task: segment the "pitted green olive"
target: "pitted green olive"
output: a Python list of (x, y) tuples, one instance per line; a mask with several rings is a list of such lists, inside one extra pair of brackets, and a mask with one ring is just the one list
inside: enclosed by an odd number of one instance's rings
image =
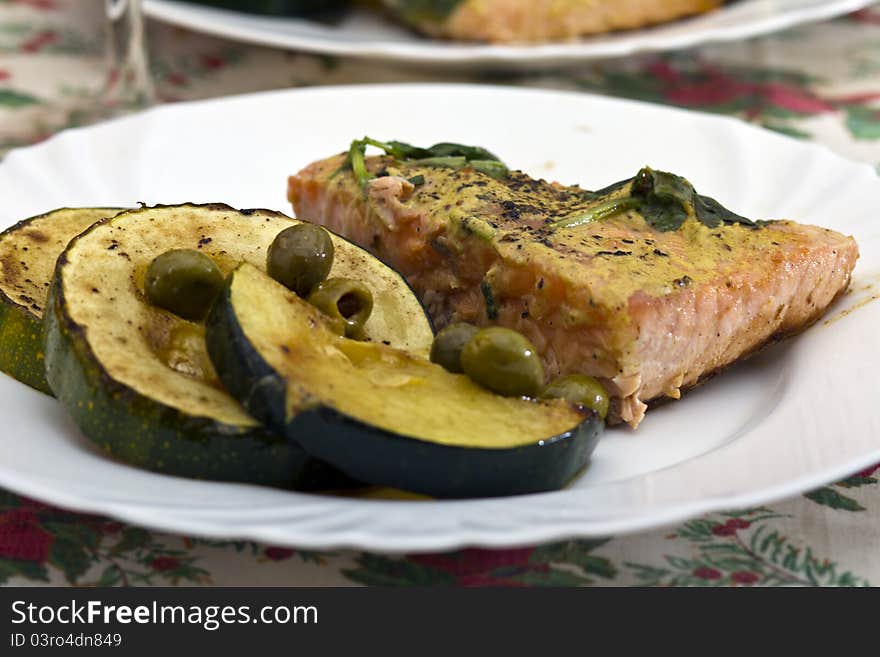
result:
[(334, 256), (333, 242), (328, 231), (320, 226), (308, 223), (302, 223), (282, 230), (274, 239), (267, 252), (267, 274), (305, 299), (319, 284), (327, 278), (332, 267)]
[(544, 384), (543, 365), (532, 343), (521, 334), (511, 329), (500, 327), (491, 327), (480, 330), (464, 347), (461, 357), (461, 363), (465, 374), (477, 383), (499, 394), (507, 396), (536, 396)]
[(212, 302), (221, 291), (224, 281), (222, 273), (212, 259), (200, 251), (189, 249), (175, 249), (164, 253), (156, 257), (149, 266), (145, 280), (145, 293), (150, 303), (190, 320), (198, 321), (204, 318)]
[(479, 331), (479, 327), (466, 323), (461, 322), (451, 324), (439, 331), (433, 341), (430, 356), (431, 361), (444, 367), (447, 371), (455, 373), (462, 373), (461, 355), (464, 347)]
[(609, 397), (604, 387), (597, 379), (584, 375), (574, 374), (559, 377), (552, 381), (541, 393), (541, 398), (557, 398), (564, 399), (572, 403), (582, 405), (595, 411), (604, 420), (607, 415), (609, 407)]
[(372, 311), (373, 305), (373, 296), (369, 289), (363, 284), (355, 280), (344, 278), (331, 278), (318, 285), (308, 298), (309, 302), (331, 318), (333, 327), (340, 335), (355, 339), (361, 339), (365, 338), (364, 327)]

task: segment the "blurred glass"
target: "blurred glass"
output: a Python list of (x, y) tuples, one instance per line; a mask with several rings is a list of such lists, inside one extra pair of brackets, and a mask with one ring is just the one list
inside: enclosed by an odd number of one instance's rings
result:
[(155, 102), (155, 91), (150, 72), (144, 19), (140, 0), (105, 0), (107, 74), (102, 96), (103, 107), (110, 116), (146, 107)]

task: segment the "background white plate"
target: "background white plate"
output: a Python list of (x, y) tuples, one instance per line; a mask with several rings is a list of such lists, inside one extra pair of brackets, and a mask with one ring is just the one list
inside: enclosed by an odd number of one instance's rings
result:
[[(502, 499), (418, 502), (344, 499), (237, 485), (191, 481), (136, 470), (106, 459), (81, 438), (56, 402), (0, 375), (0, 486), (72, 508), (99, 512), (151, 527), (208, 536), (239, 537), (316, 548), (347, 546), (387, 550), (436, 550), (469, 544), (516, 545), (574, 536), (600, 536), (654, 527), (704, 512), (762, 504), (836, 480), (880, 460), (880, 426), (874, 385), (880, 365), (880, 303), (869, 303), (830, 323), (819, 323), (804, 334), (726, 372), (678, 402), (652, 410), (636, 433), (624, 428), (608, 429), (587, 472), (564, 491)], [(851, 293), (832, 315), (871, 297), (880, 278), (880, 182), (870, 167), (843, 160), (826, 149), (767, 132), (732, 119), (582, 94), (457, 85), (388, 85), (295, 90), (169, 106), (99, 126), (68, 131), (40, 145), (12, 152), (0, 166), (0, 226), (60, 206), (226, 201), (235, 206), (286, 209), (286, 176), (314, 160), (345, 149), (352, 137), (396, 138), (418, 144), (452, 141), (485, 145), (513, 166), (541, 176), (595, 188), (630, 175), (645, 164), (686, 174), (698, 189), (740, 212), (756, 218), (791, 217), (856, 235), (862, 251)]]
[(470, 64), (491, 65), (548, 66), (585, 60), (629, 55), (638, 52), (680, 49), (710, 42), (737, 40), (788, 28), (801, 23), (826, 19), (865, 7), (877, 0), (739, 0), (707, 14), (645, 29), (627, 31), (562, 43), (538, 45), (496, 45), (453, 43), (422, 37), (377, 12), (358, 9), (347, 12), (340, 23), (332, 25), (306, 19), (270, 17), (253, 15), (171, 0), (144, 0), (144, 11), (151, 17), (195, 30), (233, 39), (270, 46), (329, 54), (393, 60), (409, 64), (457, 65)]

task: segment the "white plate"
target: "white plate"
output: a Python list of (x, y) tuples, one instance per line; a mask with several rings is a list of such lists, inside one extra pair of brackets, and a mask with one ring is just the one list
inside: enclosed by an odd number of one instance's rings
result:
[[(531, 543), (567, 537), (617, 534), (659, 526), (704, 512), (762, 504), (834, 481), (880, 460), (880, 422), (873, 383), (880, 368), (880, 303), (869, 303), (829, 324), (819, 323), (804, 334), (726, 372), (678, 402), (652, 410), (636, 433), (624, 428), (608, 429), (587, 472), (564, 491), (502, 499), (416, 502), (347, 499), (174, 478), (133, 469), (104, 458), (79, 435), (56, 402), (0, 375), (0, 485), (59, 505), (106, 514), (151, 527), (192, 534), (247, 538), (313, 548), (344, 546), (388, 550), (436, 550), (471, 544), (499, 546)], [(846, 161), (826, 150), (729, 119), (589, 95), (494, 87), (394, 85), (296, 90), (169, 106), (100, 126), (68, 131), (42, 144), (12, 152), (0, 166), (0, 226), (60, 206), (226, 201), (240, 207), (263, 206), (286, 211), (286, 176), (314, 160), (345, 149), (351, 138), (365, 135), (424, 144), (450, 140), (485, 145), (512, 165), (537, 175), (595, 188), (630, 175), (646, 163), (687, 175), (700, 190), (750, 217), (792, 217), (856, 235), (862, 251), (852, 292), (832, 313), (836, 316), (870, 296), (880, 276), (880, 183), (870, 167)]]
[(340, 23), (333, 25), (306, 19), (269, 17), (236, 12), (171, 0), (144, 0), (144, 11), (151, 17), (198, 31), (252, 43), (311, 52), (436, 65), (475, 64), (485, 65), (550, 66), (590, 59), (624, 56), (640, 52), (680, 49), (710, 42), (738, 40), (788, 28), (801, 23), (826, 19), (865, 7), (876, 0), (742, 0), (728, 4), (713, 12), (654, 27), (559, 43), (539, 45), (496, 45), (453, 43), (421, 37), (378, 13), (362, 9), (349, 11)]

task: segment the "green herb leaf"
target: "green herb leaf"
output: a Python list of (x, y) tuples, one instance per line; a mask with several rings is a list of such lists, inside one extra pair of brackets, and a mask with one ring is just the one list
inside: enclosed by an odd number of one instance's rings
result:
[(644, 201), (640, 204), (638, 209), (648, 224), (657, 230), (664, 232), (679, 229), (687, 218), (688, 214), (686, 210), (679, 202), (672, 200), (665, 200), (661, 198), (653, 198)]
[(714, 199), (706, 196), (697, 195), (694, 204), (695, 213), (698, 220), (709, 228), (714, 228), (719, 226), (723, 223), (728, 224), (740, 223), (746, 225), (755, 225), (753, 221), (737, 214), (727, 209)]
[(653, 194), (659, 198), (671, 202), (676, 202), (686, 209), (693, 205), (696, 193), (692, 185), (684, 178), (675, 174), (659, 171), (653, 171)]
[(653, 170), (649, 167), (645, 167), (636, 174), (631, 187), (631, 194), (640, 200), (638, 209), (648, 224), (657, 230), (664, 231), (677, 230), (688, 217), (688, 209), (692, 208), (695, 191), (686, 179), (671, 173)]
[(502, 179), (508, 176), (508, 168), (501, 162), (497, 160), (470, 160), (469, 165), (475, 170), (483, 173), (497, 179)]
[(584, 193), (584, 197), (588, 199), (598, 199), (611, 194), (623, 188), (634, 180), (634, 178), (628, 178), (623, 180), (613, 183), (601, 189), (594, 191), (588, 191)]
[(432, 156), (439, 157), (453, 156), (454, 157), (463, 157), (469, 161), (481, 160), (488, 161), (499, 161), (498, 157), (489, 151), (481, 147), (464, 145), (455, 143), (439, 143), (430, 147), (428, 150)]
[(638, 173), (633, 182), (631, 193), (644, 199), (640, 211), (648, 223), (659, 230), (674, 230), (680, 227), (689, 214), (693, 213), (699, 221), (709, 228), (715, 228), (724, 224), (740, 223), (746, 225), (755, 226), (754, 222), (727, 209), (713, 198), (699, 195), (688, 180), (682, 177), (668, 172), (658, 171), (645, 167)]
[(465, 167), (467, 163), (466, 157), (460, 156), (437, 156), (432, 157), (408, 160), (411, 164), (422, 166), (444, 167), (445, 168), (460, 169)]
[(552, 223), (551, 228), (574, 227), (602, 219), (628, 209), (637, 209), (649, 225), (660, 231), (678, 230), (691, 213), (708, 228), (714, 228), (724, 224), (738, 223), (751, 226), (761, 226), (760, 222), (756, 223), (725, 208), (714, 199), (697, 194), (691, 183), (684, 178), (675, 174), (644, 167), (633, 178), (618, 182), (595, 192), (587, 192), (584, 196), (589, 199), (598, 199), (611, 194), (630, 184), (630, 196), (611, 199)]
[(425, 184), (425, 178), (423, 175), (419, 174), (408, 179), (411, 184), (418, 186)]
[(639, 199), (629, 196), (609, 200), (586, 209), (572, 214), (555, 221), (550, 224), (551, 229), (564, 228), (571, 228), (590, 223), (609, 217), (626, 210), (638, 208), (643, 202)]
[(378, 142), (371, 142), (372, 144), (384, 149), (388, 155), (390, 155), (396, 159), (414, 159), (430, 157), (434, 155), (430, 150), (414, 146), (405, 142), (391, 141), (380, 147)]
[(365, 159), (365, 155), (366, 145), (363, 140), (356, 140), (351, 143), (349, 154), (349, 162), (355, 178), (360, 186), (363, 186), (370, 180), (371, 176), (366, 166)]
[(484, 278), (481, 283), (480, 288), (485, 301), (486, 312), (488, 320), (495, 320), (498, 316), (498, 310), (492, 289), (487, 279)]
[(645, 168), (641, 169), (633, 179), (631, 189), (631, 193), (633, 196), (646, 197), (653, 192), (654, 181), (653, 170), (646, 166)]
[[(662, 230), (670, 230), (678, 228), (687, 216), (688, 210), (692, 208), (696, 193), (692, 185), (684, 178), (668, 172), (658, 171), (646, 167), (639, 171), (634, 179), (631, 190), (633, 196), (643, 199), (641, 210), (648, 223)], [(659, 226), (674, 226), (671, 228), (663, 228)]]
[(496, 178), (507, 177), (508, 168), (494, 155), (484, 148), (451, 143), (439, 143), (427, 149), (411, 145), (405, 142), (395, 141), (384, 142), (366, 136), (352, 142), (346, 160), (338, 170), (332, 174), (331, 178), (346, 170), (351, 170), (359, 184), (363, 186), (373, 178), (366, 167), (365, 156), (367, 146), (372, 146), (380, 149), (393, 158), (424, 166), (446, 167), (458, 170), (470, 164), (474, 169)]

